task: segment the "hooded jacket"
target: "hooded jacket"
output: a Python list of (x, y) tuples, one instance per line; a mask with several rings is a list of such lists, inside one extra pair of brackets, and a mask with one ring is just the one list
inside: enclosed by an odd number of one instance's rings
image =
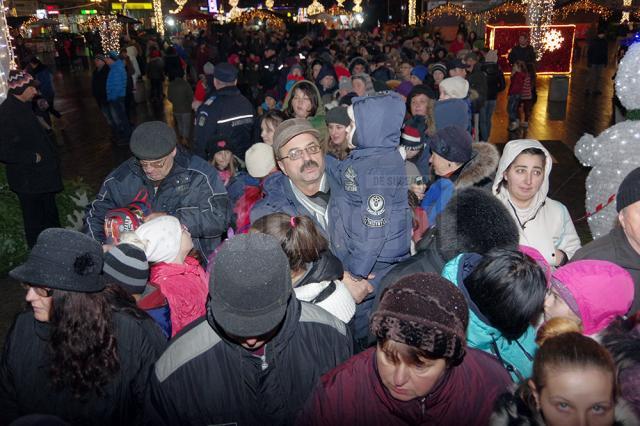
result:
[[(520, 229), (520, 244), (532, 247), (538, 250), (552, 266), (559, 266), (555, 253), (556, 249), (563, 251), (569, 260), (580, 247), (581, 243), (567, 209), (563, 204), (548, 197), (549, 185), (549, 178), (552, 166), (552, 158), (547, 149), (538, 141), (529, 139), (511, 140), (505, 147), (499, 163), (492, 189), (493, 194), (507, 207)], [(522, 151), (530, 148), (536, 148), (542, 150), (545, 155), (544, 179), (540, 188), (534, 197), (529, 208), (520, 211), (511, 201), (504, 179), (504, 173)]]
[(470, 103), (465, 99), (446, 99), (444, 100), (438, 100), (434, 106), (434, 118), (436, 130), (451, 126), (458, 126), (463, 129), (470, 131), (471, 126)]
[(374, 426), (425, 425), (455, 426), (466, 425), (486, 425), (492, 410), (494, 401), (508, 386), (510, 381), (508, 375), (496, 360), (488, 355), (473, 349), (468, 349), (460, 365), (449, 368), (426, 396), (408, 401), (400, 401), (392, 397), (381, 381), (376, 364), (376, 349), (372, 348), (357, 355), (324, 376), (307, 403), (297, 422), (298, 426), (327, 425), (370, 425)]
[(105, 242), (104, 223), (106, 213), (112, 209), (126, 206), (136, 199), (141, 192), (147, 194), (152, 211), (165, 212), (178, 218), (188, 229), (193, 239), (194, 245), (206, 258), (219, 243), (221, 234), (226, 231), (230, 221), (231, 209), (226, 191), (215, 169), (202, 159), (179, 148), (174, 159), (174, 167), (156, 189), (146, 176), (134, 157), (130, 158), (108, 175), (94, 200), (87, 208), (84, 220), (84, 232), (100, 242)]
[(353, 105), (356, 128), (354, 139), (355, 147), (344, 161), (337, 163), (336, 176), (339, 182), (336, 188), (332, 188), (332, 197), (335, 201), (330, 214), (335, 220), (330, 223), (330, 233), (332, 246), (336, 255), (351, 274), (365, 278), (375, 269), (378, 262), (389, 265), (409, 257), (411, 236), (411, 214), (408, 202), (408, 190), (404, 161), (398, 150), (401, 128), (406, 108), (400, 96), (394, 93), (383, 95), (355, 98)]
[(532, 372), (533, 358), (537, 349), (535, 341), (536, 333), (535, 329), (531, 326), (516, 340), (511, 341), (504, 337), (500, 331), (490, 325), (489, 320), (482, 314), (464, 286), (464, 280), (470, 275), (483, 257), (474, 253), (461, 254), (446, 264), (441, 275), (456, 285), (462, 291), (469, 306), (469, 324), (467, 330), (467, 343), (469, 347), (478, 349), (496, 356), (510, 373), (513, 380), (518, 382), (531, 376)]
[(115, 101), (121, 98), (124, 98), (126, 94), (128, 77), (124, 62), (122, 59), (118, 59), (109, 66), (109, 73), (107, 77), (106, 87), (107, 101)]
[(494, 145), (486, 143), (472, 143), (472, 158), (450, 177), (438, 177), (436, 181), (430, 186), (420, 206), (428, 213), (429, 223), (435, 223), (438, 215), (442, 212), (452, 196), (455, 190), (473, 186), (484, 188), (488, 188), (494, 178), (496, 169), (498, 165), (499, 155), (497, 150)]
[(311, 84), (315, 92), (318, 99), (318, 108), (317, 108), (314, 116), (307, 117), (307, 120), (311, 123), (314, 128), (320, 132), (320, 141), (328, 140), (328, 132), (325, 119), (326, 111), (320, 92), (315, 84), (307, 80), (300, 80), (293, 84), (291, 88), (288, 92), (283, 103), (282, 111), (286, 111), (293, 96), (296, 88), (300, 83), (305, 82)]
[(635, 290), (634, 293), (634, 301), (629, 312), (633, 313), (640, 310), (640, 254), (630, 244), (621, 226), (616, 226), (608, 234), (589, 243), (577, 251), (570, 261), (589, 259), (596, 259), (610, 261), (622, 267), (627, 270), (633, 278)]
[(150, 380), (150, 389), (145, 411), (146, 423), (156, 425), (197, 425), (220, 424), (255, 425), (283, 425), (292, 424), (320, 376), (351, 357), (351, 339), (346, 325), (317, 306), (299, 301), (292, 297), (289, 301), (282, 325), (276, 336), (266, 344), (263, 357), (256, 356), (238, 344), (230, 341), (216, 323), (210, 308), (207, 315), (177, 336), (157, 362)]
[(153, 364), (162, 351), (164, 339), (150, 318), (138, 319), (123, 313), (113, 312), (113, 329), (117, 343), (117, 353), (120, 363), (119, 371), (102, 389), (104, 393), (101, 397), (93, 393), (83, 401), (73, 397), (70, 389), (57, 390), (52, 388), (49, 372), (50, 363), (49, 344), (52, 329), (50, 325), (36, 320), (31, 310), (18, 315), (7, 337), (0, 365), (0, 424), (6, 425), (24, 415), (37, 413), (55, 415), (73, 425), (134, 425), (140, 423), (149, 378), (153, 370)]
[[(338, 88), (338, 79), (335, 70), (331, 64), (323, 64), (317, 77), (315, 83), (318, 90), (321, 95), (324, 103), (328, 98), (329, 102), (332, 100), (333, 94)], [(331, 87), (325, 90), (321, 84), (321, 80), (327, 76), (332, 76), (334, 79), (334, 85)]]

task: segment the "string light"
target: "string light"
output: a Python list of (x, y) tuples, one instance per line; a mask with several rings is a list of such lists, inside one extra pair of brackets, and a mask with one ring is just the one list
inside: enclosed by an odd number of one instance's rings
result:
[(587, 12), (599, 15), (603, 19), (608, 19), (612, 15), (613, 11), (607, 7), (596, 3), (591, 0), (580, 0), (575, 2), (569, 3), (559, 9), (557, 15), (560, 19), (564, 19), (577, 13)]
[(552, 22), (554, 11), (554, 6), (555, 0), (529, 0), (527, 8), (527, 24), (532, 27), (530, 34), (530, 42), (536, 53), (536, 57), (538, 61), (542, 58), (544, 51), (542, 42), (547, 28)]
[(250, 25), (257, 20), (264, 22), (269, 29), (276, 30), (281, 30), (285, 29), (285, 21), (273, 12), (268, 11), (261, 9), (253, 9), (242, 13), (232, 21), (235, 22), (240, 23), (243, 25)]
[(362, 0), (354, 0), (354, 5), (352, 9), (353, 12), (357, 14), (360, 13), (362, 13), (363, 10), (361, 6)]
[(161, 37), (164, 36), (165, 31), (164, 24), (164, 18), (162, 10), (162, 0), (153, 0), (152, 4), (153, 4), (154, 19), (157, 32)]
[(507, 14), (519, 14), (524, 16), (527, 11), (527, 7), (525, 4), (508, 1), (496, 7), (488, 10), (482, 13), (482, 20), (485, 22), (492, 22), (499, 16)]
[(11, 39), (6, 18), (6, 9), (2, 0), (0, 0), (0, 103), (2, 103), (6, 98), (8, 90), (8, 83), (9, 73), (11, 69), (17, 69)]
[[(637, 167), (640, 162), (640, 121), (632, 119), (634, 114), (627, 113), (627, 120), (610, 127), (596, 137), (586, 133), (575, 145), (575, 155), (584, 166), (592, 167), (586, 180), (586, 212), (598, 212), (588, 217), (588, 224), (593, 237), (597, 238), (605, 235), (612, 229), (617, 220), (618, 215), (614, 203), (606, 204), (608, 195), (617, 193), (620, 184), (627, 174)], [(631, 45), (620, 63), (616, 73), (615, 91), (623, 106), (629, 111), (640, 111), (640, 86), (637, 77), (640, 66), (640, 44), (636, 43)], [(598, 210), (599, 204), (603, 207)]]
[(343, 2), (344, 4), (345, 0), (337, 0), (337, 6), (341, 8), (343, 8), (344, 7)]
[(419, 19), (421, 23), (426, 22), (432, 21), (440, 17), (447, 15), (455, 16), (463, 19), (466, 21), (470, 21), (479, 19), (479, 15), (475, 15), (471, 13), (463, 6), (451, 3), (447, 3), (436, 7), (429, 11), (425, 12), (421, 14)]
[(178, 6), (176, 9), (170, 10), (169, 9), (169, 13), (174, 14), (181, 12), (186, 4), (188, 0), (174, 0), (175, 2)]
[[(625, 9), (622, 13), (621, 22), (620, 20), (621, 23), (628, 22), (629, 22), (630, 18), (630, 11)], [(632, 0), (623, 0), (623, 6), (624, 8), (628, 8), (633, 5), (632, 4)]]
[(116, 15), (99, 15), (91, 17), (87, 20), (87, 24), (90, 28), (95, 29), (97, 28), (99, 32), (101, 40), (102, 49), (105, 54), (111, 51), (119, 52), (120, 46), (119, 38), (122, 31), (122, 24), (118, 20)]
[(231, 7), (229, 14), (230, 19), (232, 19), (232, 20), (237, 18), (241, 15), (241, 11), (238, 7), (239, 0), (229, 0), (229, 4)]
[(274, 6), (274, 0), (266, 0), (265, 5), (266, 6), (268, 10), (272, 10)]
[(416, 0), (409, 0), (408, 17), (408, 22), (410, 26), (412, 26), (416, 25)]
[(310, 16), (316, 15), (324, 12), (325, 10), (324, 6), (316, 0), (312, 0), (314, 1), (308, 6), (307, 10), (307, 14)]

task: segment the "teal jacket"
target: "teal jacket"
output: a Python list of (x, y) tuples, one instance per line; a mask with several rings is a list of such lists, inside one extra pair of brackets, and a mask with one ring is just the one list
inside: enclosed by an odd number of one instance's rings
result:
[(473, 270), (483, 256), (472, 254), (461, 254), (447, 263), (444, 268), (441, 275), (456, 285), (463, 293), (469, 305), (469, 323), (467, 331), (467, 342), (469, 347), (478, 349), (492, 354), (498, 358), (509, 372), (514, 381), (518, 382), (531, 376), (533, 359), (537, 348), (535, 341), (536, 334), (534, 328), (530, 326), (518, 340), (510, 341), (503, 337), (500, 331), (490, 325), (471, 299), (464, 285), (464, 280)]

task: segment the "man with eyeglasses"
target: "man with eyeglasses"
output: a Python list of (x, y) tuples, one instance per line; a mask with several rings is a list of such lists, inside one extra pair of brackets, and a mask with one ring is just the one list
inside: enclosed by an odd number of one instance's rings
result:
[(107, 176), (96, 198), (88, 207), (84, 222), (84, 232), (103, 244), (108, 243), (104, 230), (105, 215), (112, 209), (126, 206), (142, 197), (146, 197), (152, 212), (145, 217), (145, 222), (160, 215), (172, 215), (179, 219), (182, 225), (186, 226), (192, 236), (194, 247), (206, 258), (220, 242), (222, 233), (226, 231), (230, 221), (231, 209), (226, 191), (215, 169), (201, 158), (191, 154), (176, 145), (177, 140), (175, 132), (165, 122), (155, 121), (140, 124), (132, 134), (130, 144), (133, 157), (126, 161)]

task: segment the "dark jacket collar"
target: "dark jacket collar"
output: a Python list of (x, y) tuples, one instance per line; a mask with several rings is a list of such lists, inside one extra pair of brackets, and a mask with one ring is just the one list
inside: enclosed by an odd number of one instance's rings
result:
[(344, 272), (343, 265), (328, 249), (320, 253), (320, 258), (311, 264), (311, 266), (302, 278), (298, 282), (295, 286), (303, 286), (307, 284), (325, 281), (329, 281), (342, 279)]

